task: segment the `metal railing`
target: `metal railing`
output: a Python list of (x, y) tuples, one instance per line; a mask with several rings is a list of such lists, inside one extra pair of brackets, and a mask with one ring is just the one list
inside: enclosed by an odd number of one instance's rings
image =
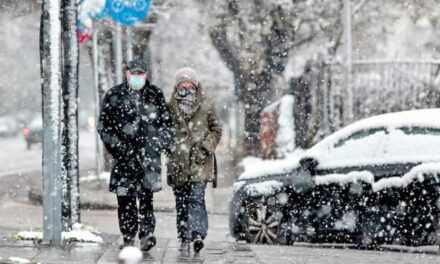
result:
[(351, 76), (351, 86), (353, 97), (353, 115), (352, 120), (347, 120), (344, 115), (347, 111), (345, 102), (347, 98), (346, 87), (344, 83), (344, 69), (342, 64), (324, 63), (315, 66), (312, 72), (312, 86), (315, 123), (317, 125), (316, 136), (320, 138), (351, 122), (367, 117), (383, 113), (415, 109), (440, 107), (440, 61), (354, 61)]

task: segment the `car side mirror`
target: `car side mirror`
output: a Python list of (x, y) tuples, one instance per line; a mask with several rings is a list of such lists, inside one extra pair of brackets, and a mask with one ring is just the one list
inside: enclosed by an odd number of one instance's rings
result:
[(304, 157), (300, 159), (299, 163), (302, 169), (312, 172), (315, 171), (315, 170), (319, 164), (318, 160), (316, 158), (310, 157)]

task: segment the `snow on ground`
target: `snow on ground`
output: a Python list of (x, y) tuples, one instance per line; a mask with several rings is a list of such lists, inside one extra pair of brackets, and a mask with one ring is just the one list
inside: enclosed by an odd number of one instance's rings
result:
[(9, 257), (8, 259), (10, 262), (19, 264), (32, 263), (30, 260), (24, 258), (18, 257)]
[(135, 247), (125, 247), (119, 254), (119, 259), (122, 263), (129, 264), (137, 264), (142, 262), (143, 256), (142, 252), (137, 248)]
[[(91, 231), (92, 229), (86, 226), (79, 224), (74, 224), (71, 231), (67, 232), (63, 232), (62, 235), (63, 240), (78, 242), (97, 243), (103, 243), (103, 239), (94, 232)], [(14, 237), (18, 240), (35, 240), (40, 241), (44, 238), (42, 232), (30, 231), (21, 231)]]

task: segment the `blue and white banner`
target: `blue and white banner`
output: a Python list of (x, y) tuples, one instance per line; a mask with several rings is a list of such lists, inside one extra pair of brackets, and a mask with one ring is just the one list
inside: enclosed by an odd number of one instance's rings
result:
[(105, 8), (108, 13), (112, 19), (120, 23), (128, 26), (132, 25), (136, 22), (144, 20), (148, 13), (152, 0), (106, 0), (106, 4)]

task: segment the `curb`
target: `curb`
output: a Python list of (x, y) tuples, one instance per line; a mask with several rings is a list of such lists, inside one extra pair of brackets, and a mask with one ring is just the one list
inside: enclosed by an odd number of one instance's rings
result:
[[(353, 244), (330, 244), (332, 243), (326, 244), (314, 244), (302, 242), (297, 242), (292, 245), (292, 247), (302, 248), (312, 248), (335, 249), (344, 249), (365, 251), (388, 252), (395, 252), (415, 254), (438, 255), (440, 255), (440, 246), (433, 245), (417, 247), (412, 247), (396, 245), (382, 245), (375, 249), (366, 249), (360, 248)], [(255, 245), (258, 246), (260, 245)]]
[[(87, 210), (115, 210), (119, 208), (115, 205), (90, 201), (81, 201), (80, 205), (80, 209)], [(42, 205), (43, 201), (43, 198), (41, 192), (33, 188), (31, 188), (28, 193), (28, 198), (31, 203), (35, 205)], [(168, 207), (160, 207), (158, 208), (154, 208), (154, 211), (159, 212), (163, 212), (170, 213), (175, 211), (175, 208)]]

